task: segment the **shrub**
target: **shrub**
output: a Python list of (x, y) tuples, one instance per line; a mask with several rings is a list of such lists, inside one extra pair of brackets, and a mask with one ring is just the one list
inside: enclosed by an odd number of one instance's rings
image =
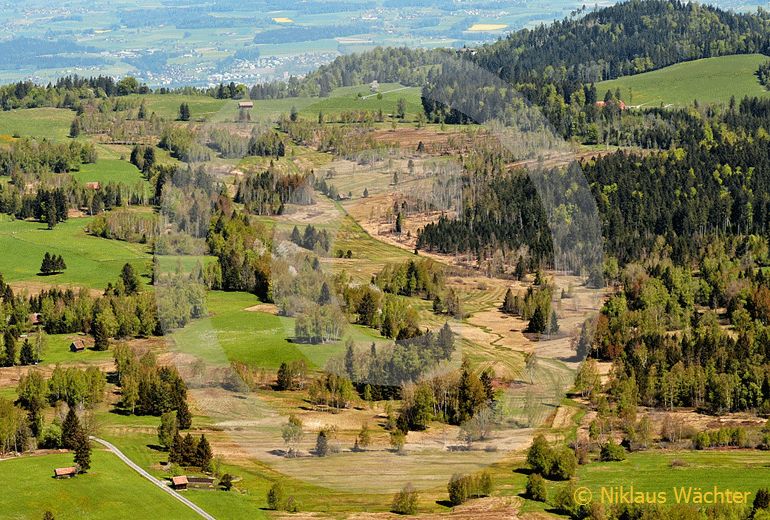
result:
[(554, 505), (556, 509), (571, 517), (576, 517), (580, 509), (574, 498), (575, 488), (575, 484), (571, 482), (559, 489), (554, 499)]
[(416, 514), (419, 495), (410, 482), (399, 492), (395, 496), (392, 504), (391, 511), (398, 514), (411, 515)]
[(702, 450), (711, 447), (711, 442), (710, 437), (708, 432), (702, 431), (703, 432), (698, 432), (695, 436), (693, 440), (693, 445), (694, 449), (698, 450)]
[(228, 473), (225, 473), (221, 478), (219, 484), (222, 490), (226, 491), (230, 491), (232, 487), (233, 476)]
[(533, 500), (541, 502), (547, 502), (547, 490), (545, 480), (540, 474), (533, 473), (528, 476), (526, 487), (526, 493), (527, 497)]
[(552, 462), (548, 476), (553, 479), (558, 480), (567, 480), (575, 474), (577, 467), (577, 459), (573, 450), (566, 446), (561, 446), (553, 451)]
[(282, 509), (285, 500), (284, 495), (284, 490), (281, 482), (275, 482), (269, 490), (267, 495), (268, 507), (273, 510), (278, 510)]
[(625, 448), (617, 444), (614, 440), (610, 439), (601, 449), (600, 456), (601, 461), (608, 462), (625, 460), (626, 456)]

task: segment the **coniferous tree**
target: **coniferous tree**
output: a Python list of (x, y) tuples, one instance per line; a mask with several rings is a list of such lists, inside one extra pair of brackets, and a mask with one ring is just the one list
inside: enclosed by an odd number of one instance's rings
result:
[(4, 366), (8, 367), (16, 365), (17, 341), (15, 336), (10, 329), (6, 329), (3, 335), (4, 351)]
[(195, 457), (196, 465), (200, 467), (203, 472), (210, 472), (212, 463), (213, 455), (211, 447), (208, 441), (205, 437), (206, 436), (202, 434), (197, 444)]
[(67, 414), (62, 424), (62, 445), (64, 448), (73, 450), (77, 447), (78, 435), (80, 435), (81, 429), (80, 422), (75, 410), (74, 406), (70, 406)]
[(183, 444), (183, 439), (179, 432), (177, 431), (174, 436), (171, 447), (169, 449), (169, 463), (182, 464), (183, 462), (183, 453), (184, 449)]
[(20, 351), (19, 364), (22, 365), (31, 365), (36, 362), (35, 355), (32, 345), (27, 338), (23, 343)]
[(190, 428), (192, 424), (192, 416), (187, 403), (184, 399), (179, 402), (177, 407), (176, 414), (177, 422), (179, 429), (186, 430)]
[(75, 463), (78, 467), (80, 472), (84, 473), (91, 468), (91, 448), (90, 441), (85, 431), (81, 428), (79, 428), (74, 440), (75, 445), (74, 448), (75, 453), (74, 460)]

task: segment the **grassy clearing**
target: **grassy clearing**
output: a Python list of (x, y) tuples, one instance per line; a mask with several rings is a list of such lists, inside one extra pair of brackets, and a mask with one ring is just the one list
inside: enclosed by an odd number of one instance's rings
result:
[[(261, 312), (245, 310), (260, 303), (255, 296), (247, 293), (230, 293), (213, 291), (208, 294), (208, 306), (211, 316), (194, 322), (172, 334), (177, 350), (196, 355), (210, 364), (227, 364), (231, 361), (240, 361), (256, 367), (277, 369), (283, 361), (305, 359), (311, 367), (323, 367), (329, 358), (344, 351), (343, 342), (314, 345), (292, 343), (290, 339), (294, 333), (294, 319)], [(357, 326), (349, 326), (346, 336), (358, 342), (370, 342), (378, 338), (375, 331)]]
[(148, 114), (154, 112), (159, 116), (167, 119), (176, 120), (179, 114), (179, 108), (182, 103), (186, 103), (190, 106), (191, 120), (210, 120), (229, 105), (236, 102), (227, 100), (217, 99), (209, 96), (203, 95), (159, 94), (149, 94), (150, 95), (135, 96), (144, 100), (147, 106)]
[(25, 457), (0, 461), (0, 478), (4, 491), (0, 496), (0, 510), (4, 519), (16, 519), (41, 518), (44, 511), (51, 510), (57, 519), (123, 519), (128, 514), (134, 518), (165, 518), (192, 519), (199, 518), (194, 512), (141, 477), (111, 453), (100, 449), (95, 444), (92, 456), (92, 469), (86, 474), (72, 479), (56, 480), (52, 478), (54, 468), (72, 465), (72, 455), (68, 453)]
[[(59, 224), (52, 230), (48, 230), (44, 223), (14, 220), (4, 215), (0, 220), (0, 248), (7, 253), (0, 256), (0, 271), (7, 282), (27, 282), (32, 286), (39, 284), (71, 285), (102, 289), (110, 282), (115, 282), (123, 265), (128, 261), (141, 273), (147, 272), (150, 257), (145, 246), (118, 241), (101, 239), (87, 234), (84, 230), (90, 219), (85, 218), (71, 219)], [(38, 271), (45, 252), (62, 255), (68, 267), (63, 273), (49, 276), (39, 276)]]
[(759, 65), (767, 61), (769, 57), (759, 54), (751, 54), (702, 59), (678, 64), (655, 71), (598, 83), (597, 90), (601, 99), (607, 90), (614, 91), (620, 88), (623, 101), (630, 105), (641, 105), (647, 107), (666, 105), (684, 106), (692, 103), (694, 98), (703, 103), (728, 103), (732, 95), (738, 100), (745, 96), (767, 96), (770, 92), (763, 87), (754, 75)]
[[(731, 490), (737, 492), (750, 491), (749, 501), (753, 500), (754, 493), (758, 488), (767, 486), (766, 470), (770, 465), (770, 452), (744, 450), (690, 451), (668, 451), (655, 450), (628, 454), (626, 461), (606, 463), (595, 462), (578, 467), (577, 485), (589, 487), (595, 499), (601, 498), (601, 487), (623, 486), (627, 492), (632, 485), (635, 492), (666, 492), (668, 505), (675, 503), (673, 488), (694, 486), (708, 492), (717, 486), (720, 491)], [(518, 495), (524, 492), (527, 476), (525, 472), (511, 471), (508, 464), (493, 468), (493, 476), (500, 493), (504, 495)], [(548, 507), (541, 503), (526, 500), (522, 512), (542, 511)], [(565, 482), (547, 482), (549, 498), (553, 497)], [(685, 466), (672, 468), (671, 464), (674, 459)], [(522, 459), (517, 465), (524, 467)]]
[(30, 136), (60, 140), (68, 137), (70, 125), (75, 115), (72, 110), (51, 108), (37, 108), (33, 109), (23, 109), (0, 112), (0, 136), (9, 136), (18, 135), (24, 137)]
[(81, 182), (98, 182), (104, 185), (108, 183), (122, 183), (131, 186), (142, 183), (148, 186), (148, 184), (138, 169), (128, 161), (117, 159), (98, 159), (96, 163), (92, 164), (83, 164), (79, 171), (71, 173), (72, 177)]

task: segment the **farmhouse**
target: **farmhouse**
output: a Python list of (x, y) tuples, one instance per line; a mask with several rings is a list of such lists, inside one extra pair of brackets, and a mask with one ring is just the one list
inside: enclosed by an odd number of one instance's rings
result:
[(55, 468), (54, 473), (54, 477), (58, 479), (69, 478), (75, 477), (77, 474), (77, 468), (73, 466), (74, 467)]
[(70, 345), (70, 350), (73, 352), (77, 352), (84, 351), (88, 346), (85, 340), (86, 339), (79, 339), (81, 338), (74, 340)]
[(250, 109), (254, 107), (253, 102), (249, 101), (242, 101), (238, 103), (238, 107), (241, 109)]
[(172, 487), (177, 490), (183, 490), (187, 489), (188, 483), (188, 478), (183, 475), (181, 476), (176, 476), (171, 478)]

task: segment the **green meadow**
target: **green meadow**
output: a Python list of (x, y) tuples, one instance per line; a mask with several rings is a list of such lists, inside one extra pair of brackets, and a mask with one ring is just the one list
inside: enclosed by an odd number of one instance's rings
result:
[[(312, 367), (322, 368), (329, 358), (344, 351), (343, 341), (318, 345), (295, 343), (290, 341), (294, 334), (294, 318), (284, 317), (261, 311), (246, 310), (260, 303), (256, 296), (246, 293), (238, 293), (211, 291), (208, 295), (209, 317), (191, 322), (185, 328), (175, 331), (172, 336), (177, 350), (197, 356), (207, 362), (215, 364), (228, 364), (232, 361), (238, 361), (257, 367), (277, 369), (282, 362), (303, 359)], [(350, 324), (345, 334), (356, 342), (369, 343), (379, 339), (375, 331)]]
[[(762, 451), (738, 450), (719, 450), (691, 451), (687, 450), (667, 451), (657, 449), (627, 454), (626, 460), (618, 462), (595, 462), (578, 467), (576, 486), (589, 488), (595, 500), (600, 500), (603, 489), (608, 493), (622, 486), (626, 492), (632, 487), (634, 491), (650, 493), (665, 492), (668, 506), (676, 502), (674, 487), (679, 494), (681, 488), (699, 488), (703, 491), (713, 491), (715, 485), (720, 491), (749, 492), (748, 499), (750, 504), (757, 489), (769, 486), (768, 471), (770, 467), (770, 453)], [(492, 473), (503, 494), (518, 495), (523, 494), (527, 477), (526, 473), (515, 471), (509, 475), (506, 467), (495, 467)], [(550, 507), (541, 503), (527, 500), (522, 511), (541, 511)], [(547, 485), (549, 500), (567, 483), (549, 481)]]
[[(0, 270), (6, 282), (26, 282), (32, 285), (38, 284), (71, 285), (102, 289), (110, 282), (115, 282), (124, 263), (132, 263), (139, 273), (147, 273), (151, 259), (145, 246), (114, 240), (106, 240), (86, 234), (85, 228), (91, 218), (73, 218), (59, 224), (49, 231), (45, 223), (16, 220), (4, 215), (0, 219), (0, 250), (5, 251), (0, 257)], [(39, 268), (45, 252), (62, 256), (67, 266), (63, 273), (46, 276), (39, 276)]]
[(110, 183), (122, 183), (131, 186), (133, 186), (140, 182), (149, 185), (142, 175), (141, 171), (128, 161), (117, 159), (103, 159), (99, 158), (96, 163), (90, 164), (83, 164), (78, 171), (71, 172), (72, 177), (81, 182), (98, 182), (103, 185)]
[(648, 107), (673, 105), (682, 106), (690, 104), (696, 99), (702, 103), (728, 103), (732, 95), (738, 100), (746, 96), (767, 96), (770, 92), (760, 84), (755, 74), (760, 64), (767, 62), (770, 58), (759, 53), (749, 55), (736, 55), (703, 59), (677, 64), (654, 71), (603, 82), (596, 84), (598, 96), (601, 100), (608, 89), (614, 93), (619, 87), (623, 101), (630, 105)]
[(12, 110), (3, 112), (0, 116), (0, 137), (5, 137), (17, 135), (23, 137), (36, 137), (52, 139), (65, 139), (69, 134), (69, 129), (75, 114), (72, 110), (52, 108), (37, 108), (33, 109)]
[(92, 469), (86, 474), (70, 479), (57, 480), (53, 478), (53, 468), (72, 466), (72, 455), (68, 453), (24, 457), (0, 461), (0, 483), (4, 491), (0, 495), (0, 510), (5, 520), (23, 520), (42, 517), (44, 511), (50, 510), (57, 520), (109, 519), (140, 518), (159, 518), (192, 519), (199, 518), (192, 510), (162, 491), (128, 467), (115, 455), (94, 444), (92, 456)]

